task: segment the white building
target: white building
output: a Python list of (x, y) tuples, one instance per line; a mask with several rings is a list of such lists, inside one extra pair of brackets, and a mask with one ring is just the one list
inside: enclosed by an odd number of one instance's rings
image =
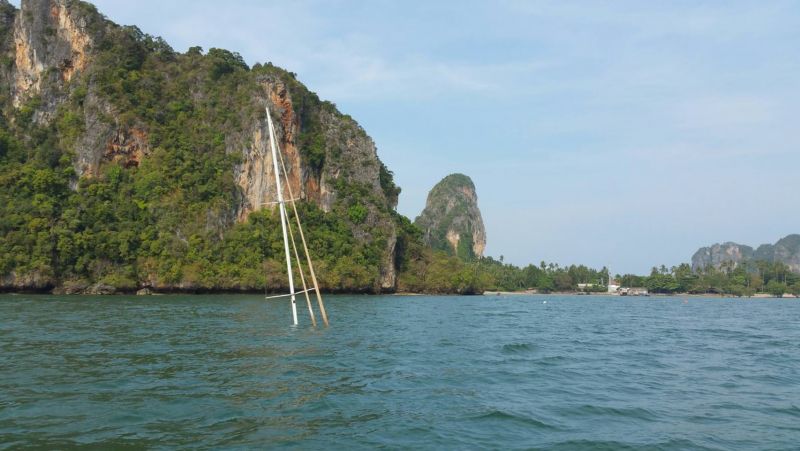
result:
[(609, 270), (608, 291), (608, 293), (617, 294), (620, 287), (620, 286), (617, 281), (616, 281), (612, 278), (610, 270)]

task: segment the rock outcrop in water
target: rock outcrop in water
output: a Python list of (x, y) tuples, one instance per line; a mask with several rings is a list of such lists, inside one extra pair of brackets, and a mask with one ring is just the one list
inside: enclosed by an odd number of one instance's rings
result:
[(800, 273), (800, 235), (792, 234), (781, 239), (774, 244), (763, 244), (754, 250), (752, 247), (731, 242), (717, 244), (699, 249), (692, 257), (692, 270), (699, 271), (709, 266), (719, 269), (725, 265), (729, 265), (734, 268), (741, 265), (757, 261), (784, 263), (791, 271)]
[(482, 256), (486, 245), (486, 235), (481, 213), (478, 207), (476, 190), (473, 182), (468, 176), (461, 174), (453, 174), (446, 177), (435, 186), (429, 193), (425, 208), (415, 223), (423, 232), (424, 241), (432, 248), (442, 250), (464, 259), (470, 259)]
[[(4, 239), (0, 253), (21, 255), (0, 260), (0, 289), (47, 289), (71, 280), (106, 283), (131, 289), (153, 286), (163, 289), (258, 289), (263, 265), (259, 260), (243, 262), (241, 255), (222, 256), (235, 228), (248, 222), (252, 213), (274, 208), (275, 190), (272, 165), (266, 164), (269, 147), (263, 108), (270, 108), (287, 167), (288, 183), (295, 196), (328, 215), (320, 221), (348, 244), (315, 243), (332, 254), (329, 270), (331, 290), (393, 290), (396, 284), (398, 217), (394, 211), (399, 192), (388, 169), (380, 162), (374, 142), (352, 118), (339, 112), (334, 104), (320, 100), (290, 73), (269, 63), (249, 68), (238, 54), (220, 49), (193, 49), (179, 54), (160, 38), (149, 36), (134, 26), (120, 26), (106, 19), (91, 4), (75, 0), (22, 0), (19, 11), (6, 0), (0, 0), (0, 121), (2, 144), (20, 154), (10, 161), (5, 149), (0, 154), (0, 178), (7, 206), (30, 204), (41, 189), (53, 199), (44, 211), (32, 211), (0, 225)], [(30, 192), (20, 192), (10, 179), (20, 180), (17, 165), (29, 165), (31, 171), (54, 171), (52, 180), (32, 183)], [(96, 202), (107, 202), (106, 212), (98, 216), (88, 213)], [(225, 257), (241, 268), (222, 276)], [(268, 245), (258, 251), (266, 259), (277, 259)], [(343, 269), (357, 261), (360, 268), (356, 274)]]

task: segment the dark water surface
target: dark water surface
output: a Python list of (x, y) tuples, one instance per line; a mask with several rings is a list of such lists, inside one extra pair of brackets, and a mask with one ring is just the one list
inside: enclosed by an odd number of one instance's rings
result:
[(0, 300), (0, 448), (224, 448), (364, 448), (725, 449), (800, 449), (800, 300), (741, 300), (664, 298), (520, 297), (332, 297), (327, 301), (333, 324), (327, 331), (291, 326), (287, 301), (264, 301), (260, 296), (61, 297), (1, 295)]

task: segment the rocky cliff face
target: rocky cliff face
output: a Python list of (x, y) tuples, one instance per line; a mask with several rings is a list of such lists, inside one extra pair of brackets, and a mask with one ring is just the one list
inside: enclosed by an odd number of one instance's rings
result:
[[(19, 12), (5, 0), (0, 0), (2, 10), (7, 11), (13, 25), (8, 30), (10, 45), (3, 50), (14, 63), (2, 79), (14, 109), (26, 108), (32, 110), (30, 120), (39, 125), (49, 125), (55, 116), (58, 108), (68, 101), (70, 94), (77, 89), (86, 88), (81, 104), (85, 132), (70, 146), (75, 153), (73, 164), (78, 175), (95, 175), (103, 161), (123, 161), (127, 164), (137, 164), (149, 150), (144, 131), (121, 126), (116, 119), (124, 112), (117, 109), (97, 90), (97, 86), (88, 82), (97, 47), (109, 40), (109, 34), (120, 27), (103, 18), (91, 4), (73, 0), (22, 0)], [(13, 111), (6, 114), (13, 117)]]
[(699, 271), (710, 266), (718, 269), (728, 264), (732, 268), (755, 261), (777, 262), (785, 264), (793, 271), (800, 273), (800, 235), (794, 234), (783, 238), (774, 244), (766, 244), (759, 246), (755, 251), (752, 247), (731, 242), (704, 247), (698, 250), (692, 257), (692, 270)]
[[(90, 61), (90, 54), (94, 41), (88, 28), (89, 24), (99, 19), (92, 8), (80, 2), (66, 0), (22, 0), (20, 13), (16, 15), (13, 28), (14, 44), (14, 67), (12, 93), (14, 106), (18, 107), (26, 100), (36, 95), (44, 94), (51, 101), (40, 113), (51, 113), (59, 100), (58, 91), (78, 73), (85, 70)], [(47, 114), (40, 119), (48, 119)]]
[[(397, 227), (394, 210), (399, 190), (379, 158), (374, 142), (353, 119), (340, 113), (332, 103), (322, 101), (289, 73), (270, 64), (248, 68), (237, 54), (213, 48), (205, 55), (198, 47), (184, 54), (174, 52), (163, 40), (146, 35), (135, 27), (118, 26), (104, 18), (91, 4), (75, 0), (22, 0), (19, 11), (5, 0), (0, 0), (0, 51), (5, 62), (0, 67), (0, 107), (4, 113), (0, 124), (20, 141), (34, 147), (45, 141), (71, 159), (75, 174), (69, 186), (76, 192), (86, 180), (104, 179), (110, 166), (132, 171), (141, 166), (176, 166), (162, 176), (190, 178), (196, 172), (213, 165), (228, 164), (225, 173), (213, 172), (217, 185), (236, 192), (195, 193), (191, 184), (184, 187), (207, 211), (202, 215), (185, 205), (182, 213), (209, 218), (203, 227), (188, 224), (197, 218), (163, 222), (164, 211), (186, 202), (183, 194), (165, 192), (146, 202), (150, 218), (139, 218), (157, 229), (166, 226), (179, 243), (188, 243), (187, 235), (221, 236), (237, 223), (245, 223), (254, 211), (275, 208), (276, 195), (264, 109), (270, 108), (288, 176), (287, 192), (344, 221), (350, 235), (380, 262), (375, 288), (391, 291), (396, 285), (395, 250)], [(4, 270), (0, 264), (3, 286), (25, 284), (38, 287), (58, 283), (58, 276), (46, 276), (52, 269)], [(129, 264), (137, 268), (144, 259), (141, 255)], [(186, 134), (195, 134), (204, 138), (188, 139)], [(142, 281), (156, 276), (139, 274)], [(63, 260), (53, 251), (57, 264)], [(131, 183), (152, 184), (152, 180)], [(201, 155), (199, 162), (189, 160)], [(103, 268), (115, 263), (103, 262)]]
[(701, 270), (706, 267), (711, 266), (719, 269), (723, 264), (727, 263), (731, 264), (733, 268), (751, 259), (754, 252), (751, 247), (731, 242), (721, 243), (699, 249), (692, 257), (692, 266), (695, 271)]
[(783, 263), (789, 267), (791, 271), (800, 273), (800, 234), (792, 234), (781, 239), (773, 245), (767, 244), (759, 246), (755, 251), (753, 259), (767, 261)]
[[(394, 250), (397, 237), (397, 230), (389, 212), (395, 208), (397, 200), (385, 191), (381, 185), (382, 164), (373, 141), (355, 121), (324, 105), (317, 109), (299, 114), (288, 82), (274, 76), (261, 76), (258, 84), (263, 88), (257, 101), (259, 108), (268, 107), (275, 122), (277, 138), (287, 173), (287, 196), (290, 192), (295, 198), (315, 203), (326, 212), (331, 212), (340, 196), (338, 185), (356, 186), (367, 191), (370, 201), (363, 203), (367, 210), (365, 222), (353, 225), (353, 233), (358, 239), (368, 241), (374, 239), (374, 231), (379, 230), (386, 242), (381, 268), (380, 287), (385, 290), (392, 290), (396, 283), (396, 270), (394, 262)], [(277, 197), (273, 165), (271, 159), (268, 129), (262, 117), (258, 115), (242, 133), (234, 134), (227, 144), (227, 152), (236, 153), (241, 147), (243, 159), (234, 169), (235, 177), (243, 195), (237, 209), (238, 220), (245, 220), (249, 214), (262, 208), (274, 208)], [(316, 159), (303, 156), (303, 146), (316, 146)], [(304, 135), (309, 135), (312, 127), (314, 131), (314, 142), (304, 142)], [(298, 108), (308, 110), (308, 105), (299, 104)]]
[(486, 244), (486, 236), (481, 214), (477, 204), (477, 196), (474, 184), (468, 176), (461, 174), (453, 174), (446, 177), (433, 188), (428, 196), (425, 209), (414, 223), (423, 231), (424, 241), (434, 249), (442, 250), (465, 259), (483, 256)]

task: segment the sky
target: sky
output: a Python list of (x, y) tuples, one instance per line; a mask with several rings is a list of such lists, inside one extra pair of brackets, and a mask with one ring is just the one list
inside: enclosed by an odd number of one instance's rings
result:
[(474, 180), (487, 232), (487, 254), (520, 265), (542, 261), (610, 268), (613, 273), (646, 273), (654, 265), (687, 263), (698, 247), (729, 240), (755, 246), (800, 231), (800, 123), (800, 3), (795, 1), (469, 1), (326, 1), (96, 0), (97, 8), (117, 24), (134, 24), (147, 33), (164, 37), (179, 52), (196, 45), (237, 50), (249, 64), (270, 61), (295, 73), (312, 90), (356, 119), (376, 142), (379, 154), (403, 189), (397, 211), (413, 219), (423, 208), (428, 190), (445, 175), (460, 171)]

